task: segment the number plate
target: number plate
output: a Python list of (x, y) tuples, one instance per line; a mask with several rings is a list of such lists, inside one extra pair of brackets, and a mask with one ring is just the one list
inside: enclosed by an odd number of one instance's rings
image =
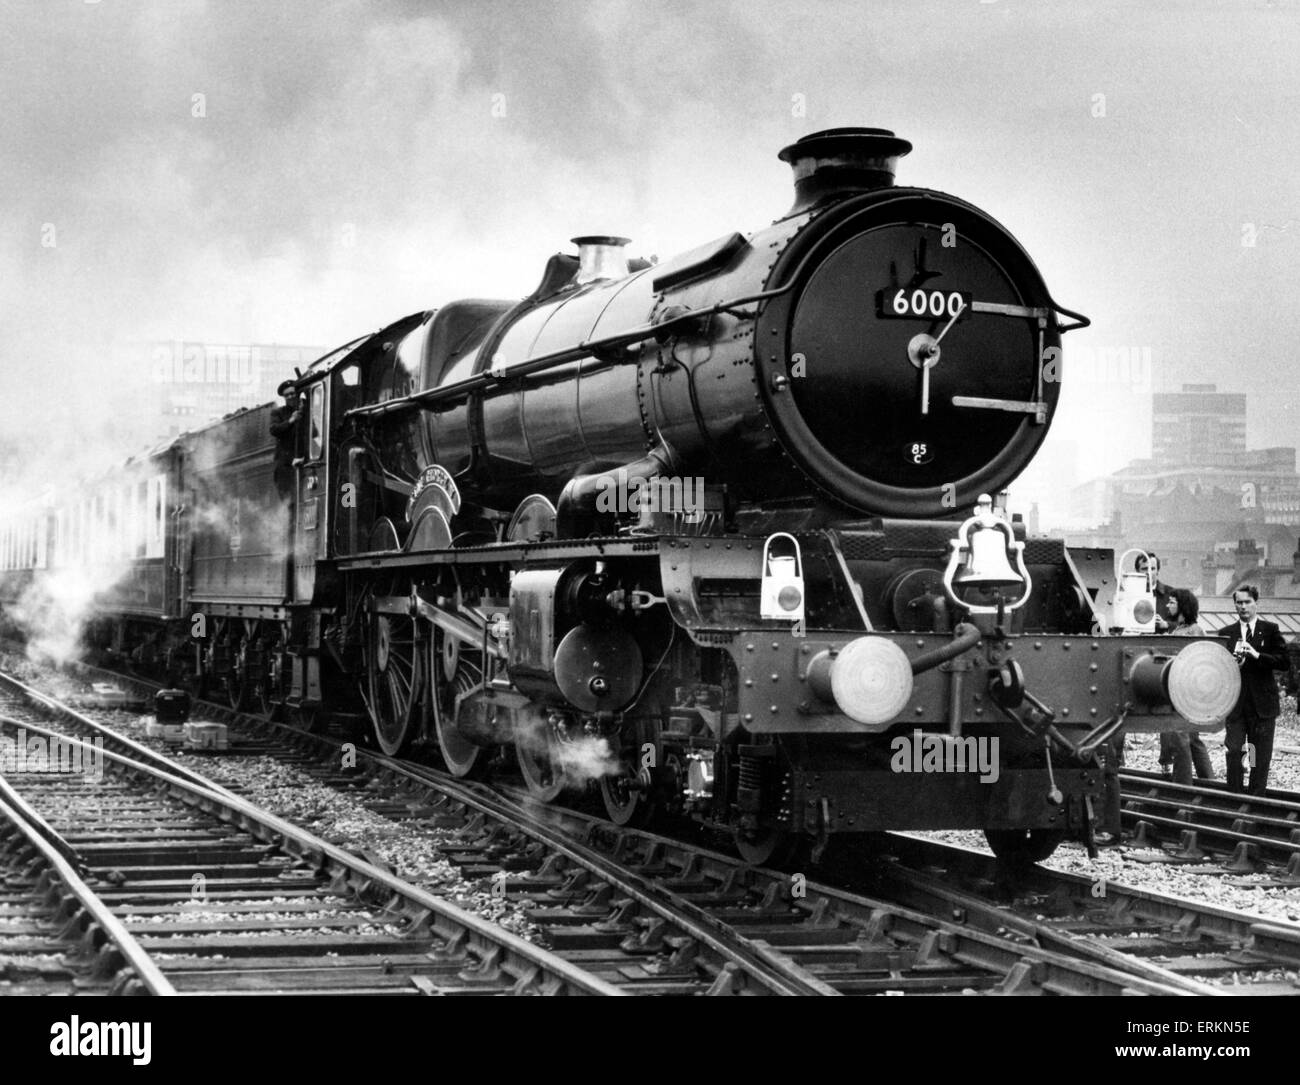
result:
[(878, 291), (876, 297), (877, 315), (883, 318), (938, 320), (946, 321), (960, 312), (959, 321), (966, 318), (970, 311), (972, 302), (972, 293), (964, 291), (917, 288), (905, 289), (895, 287)]

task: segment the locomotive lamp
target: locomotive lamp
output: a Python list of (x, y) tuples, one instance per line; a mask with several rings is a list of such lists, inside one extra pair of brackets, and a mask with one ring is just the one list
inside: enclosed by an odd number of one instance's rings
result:
[[(1139, 564), (1152, 565), (1146, 552), (1135, 548), (1125, 552), (1120, 559), (1117, 586), (1112, 605), (1111, 627), (1126, 634), (1153, 633), (1155, 629), (1156, 607), (1148, 572), (1138, 568)], [(1128, 567), (1132, 557), (1132, 568)]]
[(770, 535), (764, 544), (763, 571), (760, 598), (760, 618), (765, 619), (780, 619), (802, 622), (805, 616), (805, 593), (799, 544), (792, 535), (783, 532)]
[(1232, 656), (1222, 645), (1209, 640), (1201, 640), (1182, 649), (1175, 656), (1153, 653), (1141, 655), (1132, 665), (1127, 680), (1134, 695), (1139, 701), (1156, 705), (1170, 704), (1179, 715), (1200, 729), (1216, 730), (1235, 705), (1240, 694), (1241, 676)]
[(994, 589), (1023, 585), (1023, 591), (1018, 599), (1002, 605), (1001, 610), (1010, 611), (1019, 608), (1029, 599), (1032, 585), (1023, 557), (1024, 544), (1015, 539), (1013, 527), (994, 511), (991, 496), (982, 493), (977, 501), (975, 514), (960, 526), (956, 537), (950, 540), (950, 554), (943, 578), (944, 591), (952, 602), (972, 614), (994, 614), (1000, 610), (998, 606), (964, 602), (957, 594), (957, 589), (972, 587)]

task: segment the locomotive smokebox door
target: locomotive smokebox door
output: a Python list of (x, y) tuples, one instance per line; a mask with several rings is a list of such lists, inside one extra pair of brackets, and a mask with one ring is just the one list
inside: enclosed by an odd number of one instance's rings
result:
[(764, 544), (762, 581), (760, 599), (760, 618), (765, 619), (781, 619), (803, 623), (805, 615), (805, 593), (800, 546), (792, 535), (783, 532), (770, 535)]

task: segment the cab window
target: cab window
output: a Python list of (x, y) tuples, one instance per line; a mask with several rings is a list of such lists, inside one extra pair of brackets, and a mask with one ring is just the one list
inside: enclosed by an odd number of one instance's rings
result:
[(308, 461), (319, 461), (322, 457), (324, 434), (324, 383), (317, 383), (310, 388), (309, 411), (309, 417), (310, 423), (308, 457)]

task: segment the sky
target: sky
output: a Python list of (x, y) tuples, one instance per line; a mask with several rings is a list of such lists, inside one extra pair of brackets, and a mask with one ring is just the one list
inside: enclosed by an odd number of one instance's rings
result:
[(535, 286), (547, 257), (580, 233), (629, 235), (634, 253), (666, 257), (727, 233), (762, 228), (791, 204), (791, 176), (776, 151), (805, 133), (842, 124), (888, 127), (916, 145), (899, 166), (898, 183), (952, 192), (999, 218), (1032, 254), (1058, 303), (1091, 316), (1093, 327), (1067, 336), (1062, 403), (1040, 469), (1023, 497), (1048, 499), (1063, 477), (1090, 478), (1150, 452), (1150, 393), (1200, 381), (1247, 393), (1250, 446), (1295, 445), (1300, 437), (1300, 381), (1290, 342), (1300, 280), (1300, 2), (925, 0), (918, 2), (462, 2), (303, 0), (0, 0), (0, 446), (66, 462), (118, 457), (114, 422), (132, 409), (143, 375), (129, 345), (158, 340), (338, 344), (408, 313), (463, 296), (520, 297)]

